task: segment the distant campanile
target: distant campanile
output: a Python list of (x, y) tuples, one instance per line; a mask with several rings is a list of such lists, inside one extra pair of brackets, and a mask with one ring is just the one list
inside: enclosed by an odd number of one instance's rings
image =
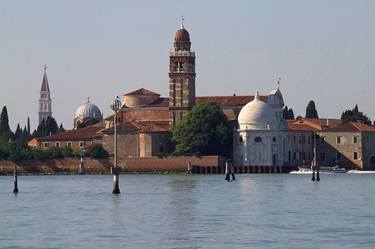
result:
[(50, 92), (47, 75), (46, 71), (48, 67), (44, 66), (44, 74), (41, 89), (40, 93), (39, 106), (39, 124), (44, 120), (42, 119), (46, 120), (47, 118), (48, 117), (52, 117), (52, 100), (50, 96)]
[(169, 77), (169, 99), (170, 121), (170, 125), (173, 127), (180, 121), (187, 112), (191, 110), (195, 102), (195, 79), (196, 75), (195, 70), (195, 53), (190, 50), (191, 45), (189, 33), (185, 28), (182, 20), (181, 28), (176, 31), (172, 52), (171, 50), (170, 54)]

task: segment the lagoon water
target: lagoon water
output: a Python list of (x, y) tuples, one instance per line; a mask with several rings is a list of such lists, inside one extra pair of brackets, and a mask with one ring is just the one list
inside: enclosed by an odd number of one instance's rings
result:
[(270, 175), (237, 175), (238, 181), (226, 183), (223, 175), (121, 175), (120, 180), (121, 195), (117, 196), (111, 194), (111, 176), (19, 176), (20, 193), (16, 195), (12, 194), (12, 176), (0, 176), (0, 249), (73, 249), (172, 248), (299, 248), (325, 248), (330, 249), (375, 248), (375, 175), (343, 174), (322, 175), (321, 183), (311, 182), (309, 175), (268, 174)]

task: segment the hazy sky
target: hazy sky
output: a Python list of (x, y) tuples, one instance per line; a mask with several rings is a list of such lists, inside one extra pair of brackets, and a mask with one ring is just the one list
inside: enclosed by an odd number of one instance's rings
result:
[(185, 15), (185, 26), (190, 33), (193, 48), (196, 52), (196, 85), (197, 95), (253, 95), (257, 89), (264, 95), (274, 88), (278, 77), (282, 78), (281, 87), (286, 105), (293, 108), (296, 115), (304, 114), (307, 103), (310, 99), (315, 100), (319, 115), (325, 117), (338, 118), (344, 109), (352, 108), (357, 102), (360, 109), (374, 119), (375, 113), (373, 97), (375, 88), (375, 1), (316, 0), (274, 1), (261, 0), (257, 1), (177, 1), (97, 1), (91, 0), (37, 1), (10, 1), (0, 0), (0, 105), (8, 107), (12, 130), (19, 121), (24, 126), (29, 115), (34, 129), (38, 118), (38, 101), (44, 64), (48, 65), (48, 74), (53, 102), (53, 116), (67, 128), (72, 128), (72, 120), (77, 107), (89, 97), (93, 103), (98, 104), (106, 117), (110, 112), (109, 103), (114, 95), (120, 95), (143, 87), (167, 96), (168, 82), (168, 58), (175, 32), (180, 25), (180, 17)]

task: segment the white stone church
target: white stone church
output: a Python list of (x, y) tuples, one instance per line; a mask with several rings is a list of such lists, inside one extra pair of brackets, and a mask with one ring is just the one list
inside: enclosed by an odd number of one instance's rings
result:
[(280, 90), (278, 86), (277, 89), (270, 92), (266, 101), (262, 101), (257, 90), (254, 99), (244, 106), (241, 110), (238, 117), (238, 128), (234, 132), (234, 165), (241, 166), (280, 166), (289, 164), (288, 155), (288, 122), (282, 118), (282, 109), (285, 104)]

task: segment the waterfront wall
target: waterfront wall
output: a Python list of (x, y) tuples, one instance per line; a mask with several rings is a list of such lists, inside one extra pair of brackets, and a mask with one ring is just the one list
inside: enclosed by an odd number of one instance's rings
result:
[[(188, 162), (191, 162), (192, 166), (197, 167), (223, 167), (225, 160), (217, 156), (206, 156), (201, 158), (193, 157), (189, 157), (147, 158), (124, 158), (118, 159), (118, 165), (120, 166), (123, 173), (130, 172), (164, 172), (168, 171), (173, 172), (183, 172), (187, 171)], [(39, 161), (37, 160), (30, 160), (20, 161), (16, 163), (9, 161), (0, 161), (0, 174), (12, 174), (15, 166), (20, 174), (78, 174), (79, 171), (80, 159), (54, 159), (52, 160)], [(103, 160), (87, 159), (84, 160), (84, 169), (86, 174), (106, 174), (110, 173), (110, 169), (113, 165), (113, 158)]]

